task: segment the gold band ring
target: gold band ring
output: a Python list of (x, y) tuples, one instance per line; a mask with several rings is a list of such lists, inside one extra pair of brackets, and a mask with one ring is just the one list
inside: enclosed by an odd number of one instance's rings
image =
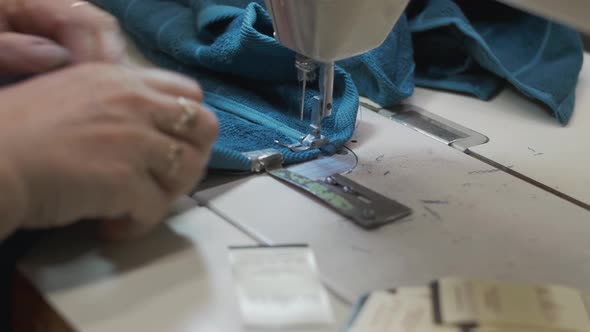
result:
[(176, 143), (172, 143), (169, 147), (168, 158), (169, 165), (168, 170), (168, 175), (171, 177), (175, 177), (177, 174), (180, 167), (180, 159), (182, 156), (184, 151), (183, 150), (182, 146)]
[(174, 130), (179, 133), (188, 128), (193, 126), (196, 117), (197, 111), (194, 107), (192, 107), (187, 99), (183, 97), (178, 97), (177, 102), (182, 108), (183, 112), (179, 119), (174, 126)]
[(76, 1), (71, 4), (71, 8), (81, 7), (82, 6), (91, 4), (87, 1)]

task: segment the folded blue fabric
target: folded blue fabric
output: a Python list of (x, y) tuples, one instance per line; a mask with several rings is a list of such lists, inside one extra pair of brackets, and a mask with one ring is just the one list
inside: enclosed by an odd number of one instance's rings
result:
[[(360, 94), (385, 107), (393, 106), (412, 94), (415, 84), (472, 94), (485, 100), (494, 95), (506, 80), (528, 96), (535, 98), (548, 105), (562, 123), (566, 123), (573, 111), (574, 91), (582, 61), (582, 46), (578, 34), (567, 28), (527, 14), (485, 1), (478, 2), (442, 0), (412, 1), (408, 9), (408, 16), (402, 16), (381, 47), (364, 54), (337, 63), (334, 91), (334, 114), (322, 123), (324, 133), (332, 142), (321, 151), (313, 150), (298, 154), (275, 144), (274, 139), (291, 144), (307, 131), (308, 122), (298, 120), (300, 89), (294, 65), (295, 54), (274, 40), (271, 19), (265, 10), (263, 1), (233, 0), (93, 0), (97, 4), (116, 16), (125, 30), (149, 59), (161, 66), (196, 77), (203, 87), (207, 105), (217, 113), (221, 128), (220, 137), (214, 147), (210, 168), (248, 170), (250, 166), (243, 152), (272, 148), (280, 150), (288, 164), (316, 158), (321, 152), (334, 154), (353, 134)], [(313, 86), (308, 91), (308, 97), (318, 93), (318, 86)], [(306, 109), (309, 115), (311, 106), (309, 97)], [(485, 14), (488, 7), (496, 10)]]
[(567, 124), (574, 110), (575, 89), (583, 61), (583, 47), (579, 33), (567, 27), (503, 5), (495, 1), (445, 0), (414, 0), (407, 10), (417, 66), (416, 73), (416, 85), (468, 93), (485, 100), (490, 99), (508, 82), (525, 95), (543, 103), (551, 109), (560, 123)]

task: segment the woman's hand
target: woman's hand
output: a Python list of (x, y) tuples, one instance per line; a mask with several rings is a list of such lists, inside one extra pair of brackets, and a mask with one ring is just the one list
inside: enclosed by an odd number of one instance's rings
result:
[(116, 21), (113, 17), (89, 3), (70, 0), (2, 0), (0, 4), (0, 59), (0, 73), (18, 75), (43, 73), (70, 63), (77, 63), (94, 61), (107, 62), (121, 62), (125, 53), (125, 43)]
[[(192, 189), (202, 177), (218, 130), (215, 116), (201, 105), (202, 93), (198, 85), (186, 78), (168, 72), (157, 70), (130, 69), (115, 65), (89, 64), (76, 66), (32, 79), (20, 84), (0, 90), (0, 150), (5, 161), (12, 161), (11, 168), (17, 172), (21, 185), (22, 199), (26, 208), (21, 228), (46, 228), (64, 225), (85, 218), (112, 219), (103, 223), (103, 231), (110, 239), (138, 235), (151, 228), (163, 218), (174, 199)], [(190, 111), (196, 111), (194, 121), (185, 121)], [(188, 103), (179, 102), (178, 96), (185, 97)]]

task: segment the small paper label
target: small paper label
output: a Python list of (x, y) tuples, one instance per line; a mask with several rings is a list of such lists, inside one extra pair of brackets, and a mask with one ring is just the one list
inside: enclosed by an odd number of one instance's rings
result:
[(317, 265), (312, 251), (306, 245), (296, 247), (253, 247), (231, 248), (230, 253), (230, 262), (232, 266), (236, 294), (244, 324), (248, 326), (280, 327), (284, 326), (314, 324), (327, 324), (332, 322), (333, 318), (331, 304), (327, 292), (319, 280)]
[(354, 321), (347, 332), (460, 332), (459, 328), (446, 326), (439, 326), (435, 324), (432, 314), (432, 303), (429, 288), (410, 288), (400, 289), (394, 293), (385, 291), (380, 291), (371, 293), (364, 303)]
[(575, 289), (559, 286), (477, 280), (457, 279), (450, 278), (440, 280), (435, 287), (437, 293), (438, 303), (434, 306), (440, 311), (438, 317), (444, 324), (465, 325), (475, 325), (484, 328), (492, 327), (532, 329), (541, 329), (590, 332), (590, 322), (582, 294)]

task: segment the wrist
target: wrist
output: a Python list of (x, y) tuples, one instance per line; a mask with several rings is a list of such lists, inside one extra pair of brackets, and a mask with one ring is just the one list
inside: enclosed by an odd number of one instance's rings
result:
[(2, 189), (2, 193), (0, 196), (0, 214), (2, 217), (0, 220), (0, 239), (4, 238), (17, 229), (23, 223), (27, 210), (27, 195), (24, 181), (19, 170), (10, 163), (5, 160), (0, 163), (0, 186)]

